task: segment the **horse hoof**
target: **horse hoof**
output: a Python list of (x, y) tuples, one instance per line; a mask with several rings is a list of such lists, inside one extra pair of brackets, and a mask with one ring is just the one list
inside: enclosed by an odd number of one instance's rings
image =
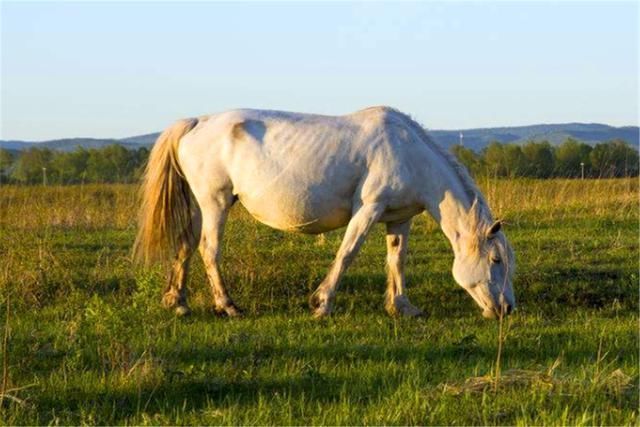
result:
[(222, 307), (216, 307), (215, 312), (220, 315), (237, 318), (243, 317), (243, 312), (237, 307), (233, 304), (232, 304)]
[(426, 313), (419, 309), (415, 308), (412, 310), (408, 310), (401, 314), (405, 317), (420, 318), (422, 318), (426, 317)]
[(187, 316), (192, 313), (188, 306), (179, 306), (175, 308), (175, 313), (178, 317), (182, 317)]
[(426, 317), (426, 313), (418, 308), (412, 306), (408, 307), (405, 306), (400, 308), (396, 307), (388, 308), (387, 309), (388, 314), (392, 317), (406, 317), (415, 318)]
[(238, 318), (243, 317), (243, 311), (238, 308), (234, 305), (232, 305), (225, 308), (225, 313), (226, 311), (227, 316), (232, 317)]
[(166, 293), (165, 293), (162, 298), (162, 304), (164, 308), (171, 309), (178, 306), (179, 306), (180, 298), (176, 293), (170, 291)]
[(321, 304), (313, 310), (312, 314), (315, 319), (320, 319), (329, 317), (331, 313), (331, 311), (330, 307), (326, 304)]
[(385, 308), (389, 315), (393, 317), (423, 317), (426, 315), (423, 311), (412, 305), (404, 295), (400, 295), (391, 300), (389, 298), (386, 303)]
[(308, 302), (309, 308), (313, 311), (317, 311), (320, 307), (321, 304), (319, 299), (316, 293), (313, 293), (309, 298)]
[(321, 319), (328, 318), (330, 315), (331, 314), (324, 310), (317, 310), (313, 312), (312, 315), (314, 319)]

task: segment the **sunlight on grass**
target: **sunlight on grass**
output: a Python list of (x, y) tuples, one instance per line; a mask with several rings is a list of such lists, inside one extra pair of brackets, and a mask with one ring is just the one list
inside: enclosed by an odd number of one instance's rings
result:
[(62, 187), (0, 187), (0, 315), (8, 320), (3, 330), (6, 374), (2, 385), (1, 424), (457, 424), (516, 424), (620, 425), (638, 423), (638, 239), (638, 180), (487, 181), (480, 184), (497, 216), (507, 220), (506, 232), (515, 247), (518, 265), (514, 286), (519, 307), (505, 324), (497, 387), (498, 324), (483, 320), (471, 300), (451, 279), (452, 252), (431, 218), (421, 215), (413, 225), (407, 269), (410, 299), (429, 314), (423, 319), (391, 319), (384, 313), (384, 228), (377, 225), (343, 282), (332, 319), (311, 320), (306, 297), (322, 279), (340, 242), (342, 230), (317, 237), (279, 233), (255, 222), (240, 206), (233, 209), (226, 233), (222, 265), (234, 298), (248, 315), (242, 320), (216, 318), (201, 261), (194, 261), (189, 285), (194, 313), (190, 318), (178, 319), (159, 305), (165, 275), (160, 268), (144, 271), (133, 266), (130, 257), (137, 208), (135, 186), (118, 185)]

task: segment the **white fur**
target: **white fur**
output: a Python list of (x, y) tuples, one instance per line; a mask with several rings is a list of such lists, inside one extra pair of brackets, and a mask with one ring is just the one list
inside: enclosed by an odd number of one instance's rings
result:
[[(327, 116), (260, 110), (237, 110), (199, 118), (197, 125), (179, 141), (178, 161), (200, 209), (199, 227), (200, 245), (219, 309), (232, 313), (236, 309), (224, 290), (218, 264), (220, 238), (228, 210), (236, 199), (259, 221), (276, 229), (309, 233), (321, 233), (346, 226), (345, 236), (328, 274), (312, 297), (316, 317), (329, 314), (339, 281), (373, 225), (378, 222), (387, 223), (388, 268), (387, 310), (393, 314), (417, 315), (420, 311), (410, 304), (405, 294), (403, 267), (411, 218), (425, 210), (434, 217), (451, 243), (455, 256), (454, 277), (470, 293), (485, 312), (502, 312), (502, 304), (515, 305), (511, 288), (512, 258), (508, 244), (501, 232), (497, 236), (485, 236), (486, 230), (493, 222), (484, 200), (467, 174), (450, 156), (427, 137), (423, 129), (406, 115), (388, 107), (373, 107), (349, 115)], [(489, 255), (497, 252), (504, 257), (503, 270), (491, 264)], [(496, 284), (498, 275), (502, 283)]]

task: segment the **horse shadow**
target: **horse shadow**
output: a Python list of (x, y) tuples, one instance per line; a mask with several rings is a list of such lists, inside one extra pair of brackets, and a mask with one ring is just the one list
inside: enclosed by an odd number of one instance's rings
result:
[[(167, 369), (161, 379), (127, 387), (105, 387), (92, 391), (72, 387), (53, 394), (45, 394), (38, 399), (37, 407), (42, 419), (63, 408), (68, 417), (64, 422), (79, 423), (81, 412), (93, 410), (102, 417), (95, 422), (110, 424), (134, 420), (142, 414), (173, 414), (177, 410), (198, 412), (208, 408), (223, 408), (228, 405), (251, 408), (263, 401), (304, 399), (322, 405), (340, 402), (344, 397), (345, 390), (360, 402), (379, 402), (406, 384), (407, 374), (400, 369), (384, 375), (361, 375), (330, 367), (348, 364), (382, 366), (391, 362), (398, 366), (418, 366), (426, 381), (436, 387), (441, 384), (460, 380), (460, 375), (474, 376), (489, 372), (496, 353), (495, 345), (482, 345), (471, 335), (456, 342), (444, 345), (432, 346), (419, 341), (411, 345), (367, 344), (352, 344), (345, 340), (327, 345), (316, 343), (306, 345), (278, 344), (246, 345), (246, 338), (215, 349), (205, 343), (178, 348), (167, 355)], [(528, 351), (507, 345), (503, 354), (504, 366), (531, 367), (555, 360), (559, 356), (555, 346)], [(573, 346), (563, 354), (563, 365), (583, 365), (594, 361), (596, 350), (586, 344)], [(283, 359), (299, 364), (298, 368), (273, 375), (262, 375), (260, 369), (269, 366), (274, 359)], [(205, 369), (171, 369), (170, 366), (226, 366), (218, 373)], [(569, 339), (559, 331), (542, 333), (542, 341)], [(442, 367), (455, 367), (455, 379), (450, 372)], [(480, 366), (485, 366), (486, 372), (473, 372)]]

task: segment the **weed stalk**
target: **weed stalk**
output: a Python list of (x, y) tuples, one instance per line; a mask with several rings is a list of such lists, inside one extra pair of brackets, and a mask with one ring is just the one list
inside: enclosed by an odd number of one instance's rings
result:
[[(494, 376), (494, 392), (497, 393), (499, 385), (501, 370), (502, 351), (506, 337), (504, 330), (504, 323), (506, 312), (506, 310), (503, 305), (504, 301), (500, 300), (498, 326), (498, 342)], [(501, 293), (503, 295), (506, 288), (507, 282), (509, 275), (509, 264), (508, 254), (505, 252), (502, 256), (505, 262), (505, 271)]]
[(501, 311), (499, 318), (498, 331), (498, 345), (495, 365), (494, 380), (494, 392), (497, 393), (499, 385), (501, 365), (501, 359), (503, 343), (504, 339), (503, 334), (503, 316)]
[(3, 340), (2, 357), (3, 372), (2, 377), (2, 384), (0, 392), (0, 404), (3, 399), (8, 386), (8, 349), (9, 331), (10, 309), (10, 293), (7, 286), (6, 307), (6, 312), (4, 330)]

